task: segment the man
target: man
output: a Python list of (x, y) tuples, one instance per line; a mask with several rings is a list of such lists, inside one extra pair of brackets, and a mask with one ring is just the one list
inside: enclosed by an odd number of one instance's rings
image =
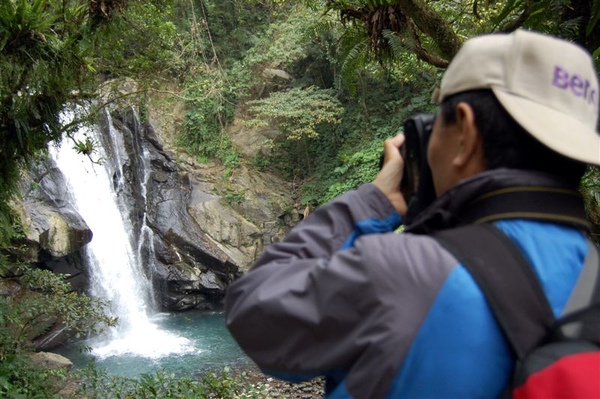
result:
[(404, 142), (402, 134), (384, 142), (385, 164), (372, 184), (367, 184), (318, 209), (292, 230), (285, 240), (269, 247), (248, 274), (232, 284), (226, 302), (226, 322), (234, 338), (265, 372), (291, 381), (327, 375), (329, 398), (449, 398), (498, 397), (509, 380), (515, 360), (482, 293), (466, 269), (428, 234), (468, 223), (492, 223), (516, 242), (540, 279), (555, 315), (560, 315), (578, 277), (587, 252), (585, 212), (576, 189), (587, 164), (600, 164), (600, 136), (597, 130), (599, 93), (598, 80), (591, 57), (576, 45), (537, 33), (518, 31), (509, 35), (490, 35), (468, 40), (445, 72), (438, 97), (441, 105), (428, 145), (427, 158), (437, 199), (400, 234), (393, 233), (407, 212), (407, 204), (399, 188), (404, 164), (398, 150)]

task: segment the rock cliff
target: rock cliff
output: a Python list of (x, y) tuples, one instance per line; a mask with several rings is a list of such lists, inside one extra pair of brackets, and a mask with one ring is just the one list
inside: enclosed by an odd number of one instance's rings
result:
[[(118, 187), (118, 195), (127, 208), (124, 218), (131, 227), (132, 240), (141, 240), (143, 228), (152, 229), (152, 251), (143, 252), (155, 259), (143, 259), (144, 264), (151, 265), (146, 272), (151, 275), (156, 301), (162, 310), (211, 309), (221, 304), (227, 286), (247, 269), (269, 243), (280, 239), (297, 219), (287, 184), (278, 177), (251, 170), (242, 161), (229, 178), (223, 177), (223, 167), (215, 162), (202, 164), (175, 150), (169, 139), (177, 128), (174, 118), (171, 125), (155, 112), (146, 124), (141, 124), (132, 108), (125, 111), (108, 113), (97, 123), (102, 143), (107, 151), (107, 167), (112, 171), (114, 182), (122, 178), (126, 183)], [(22, 211), (29, 251), (27, 259), (60, 273), (68, 273), (77, 289), (85, 289), (87, 281), (86, 265), (80, 250), (93, 239), (93, 233), (73, 206), (63, 174), (49, 158), (32, 168), (23, 182)], [(234, 201), (226, 200), (224, 186), (244, 195)], [(108, 140), (110, 128), (117, 132), (117, 142)], [(121, 167), (115, 162), (118, 157)]]

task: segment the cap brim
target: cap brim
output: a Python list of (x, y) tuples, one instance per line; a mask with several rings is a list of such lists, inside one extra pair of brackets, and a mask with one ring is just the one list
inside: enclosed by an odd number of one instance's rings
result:
[(567, 157), (587, 163), (600, 165), (600, 134), (593, 128), (568, 115), (519, 96), (507, 92), (498, 88), (491, 88), (500, 102), (509, 113), (524, 129), (541, 142), (551, 149)]

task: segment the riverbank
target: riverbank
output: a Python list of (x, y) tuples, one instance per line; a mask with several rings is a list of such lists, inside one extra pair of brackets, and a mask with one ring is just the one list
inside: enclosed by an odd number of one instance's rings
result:
[[(227, 368), (221, 371), (209, 372), (193, 380), (185, 380), (169, 374), (148, 375), (142, 382), (125, 378), (110, 377), (102, 373), (88, 376), (82, 379), (80, 374), (76, 379), (69, 378), (65, 381), (59, 383), (56, 390), (58, 397), (68, 399), (111, 399), (115, 397), (142, 398), (148, 397), (148, 393), (152, 393), (153, 397), (187, 398), (202, 393), (202, 397), (228, 399), (241, 398), (276, 399), (324, 399), (324, 381), (321, 377), (295, 384), (282, 381), (266, 375), (255, 366), (244, 366), (239, 368), (231, 369)], [(173, 396), (175, 392), (181, 394)]]
[(324, 399), (324, 381), (321, 377), (299, 383), (290, 383), (268, 376), (263, 373), (256, 367), (250, 367), (237, 371), (244, 374), (246, 379), (256, 387), (265, 392), (265, 399)]

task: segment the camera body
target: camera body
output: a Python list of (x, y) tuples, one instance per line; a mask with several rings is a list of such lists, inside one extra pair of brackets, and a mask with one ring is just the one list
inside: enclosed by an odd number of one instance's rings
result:
[[(431, 172), (427, 159), (427, 149), (433, 126), (435, 119), (435, 114), (429, 113), (421, 113), (412, 116), (405, 121), (403, 125), (405, 138), (405, 142), (400, 149), (401, 154), (404, 160), (404, 172), (400, 190), (404, 196), (408, 204), (408, 208), (407, 213), (404, 219), (404, 224), (410, 225), (417, 215), (436, 199)], [(380, 169), (383, 165), (383, 153), (380, 160)]]
[(421, 113), (412, 116), (404, 122), (404, 129), (405, 143), (400, 149), (404, 162), (404, 172), (402, 192), (409, 201), (418, 192), (419, 188), (420, 176), (423, 169), (428, 168), (427, 157), (427, 149), (435, 118), (435, 114), (430, 114)]
[(405, 162), (403, 182), (401, 186), (401, 190), (405, 196), (408, 204), (408, 209), (404, 221), (406, 225), (410, 225), (415, 218), (436, 199), (431, 171), (427, 159), (427, 148), (435, 120), (435, 114), (429, 113), (422, 113), (411, 116), (404, 123), (404, 128), (405, 142), (401, 149), (402, 156)]

